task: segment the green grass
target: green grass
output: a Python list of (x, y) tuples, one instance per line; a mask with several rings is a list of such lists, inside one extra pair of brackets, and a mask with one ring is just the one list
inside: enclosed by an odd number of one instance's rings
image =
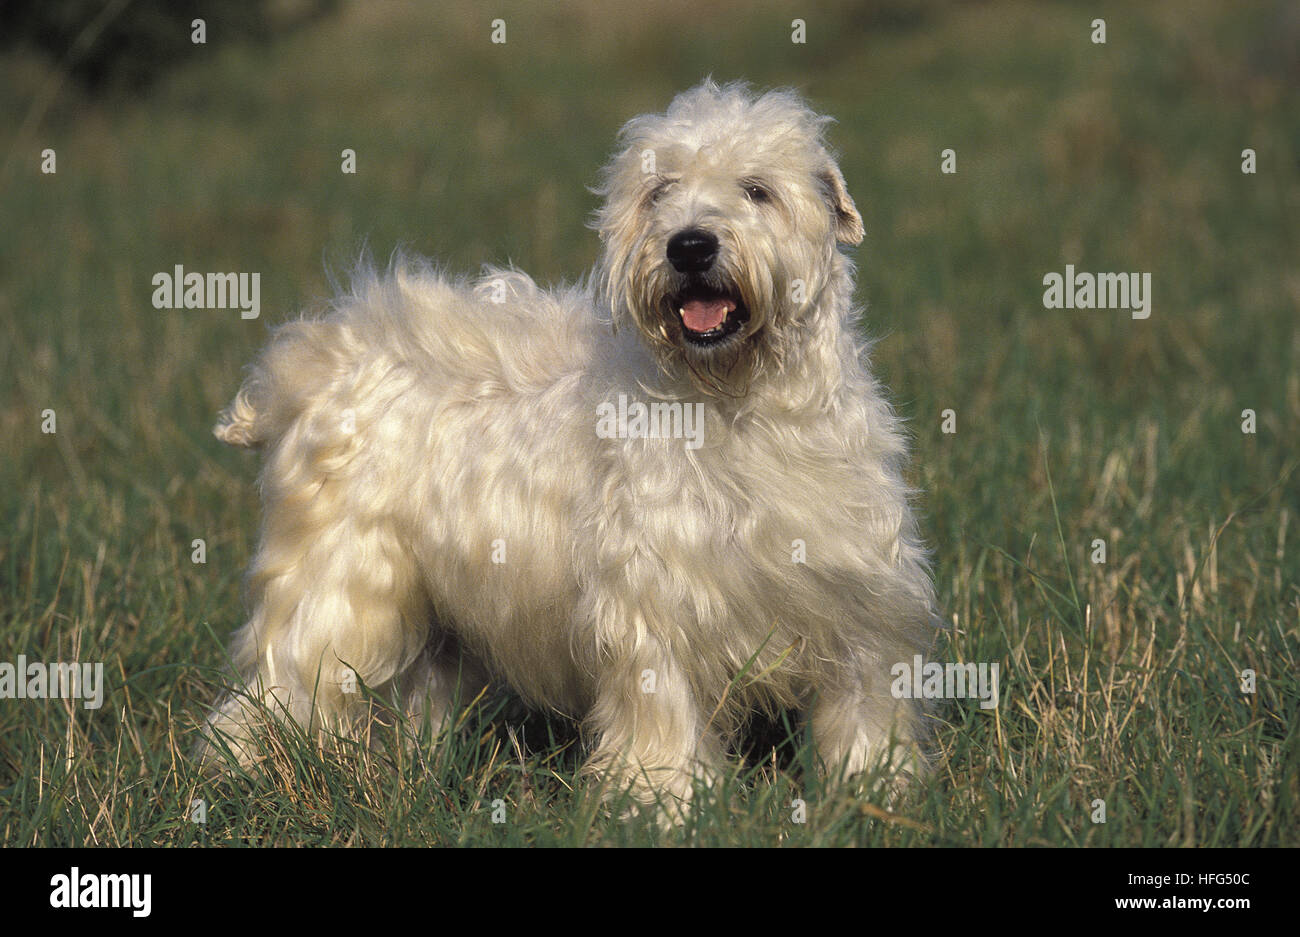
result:
[[(66, 84), (30, 135), (13, 135), (52, 71), (28, 56), (0, 59), (0, 157), (8, 168), (0, 183), (0, 446), (0, 660), (103, 660), (110, 688), (97, 713), (58, 702), (0, 700), (0, 844), (19, 845), (349, 844), (354, 845), (1300, 845), (1300, 531), (1300, 268), (1300, 99), (1295, 94), (1297, 27), (1277, 4), (1172, 2), (1145, 4), (798, 4), (795, 11), (735, 4), (599, 5), (502, 3), (510, 42), (488, 45), (486, 17), (467, 6), (358, 4), (270, 47), (224, 46), (210, 23), (208, 51), (138, 100), (87, 101)], [(365, 242), (381, 257), (398, 243), (462, 269), (511, 260), (543, 279), (574, 278), (594, 261), (590, 185), (620, 122), (711, 74), (796, 86), (840, 122), (831, 132), (869, 233), (857, 255), (877, 368), (911, 425), (925, 534), (934, 546), (940, 600), (953, 627), (943, 659), (1002, 662), (1002, 707), (992, 712), (965, 701), (942, 711), (934, 778), (895, 804), (817, 781), (806, 746), (757, 754), (701, 799), (684, 829), (661, 829), (603, 808), (576, 776), (582, 753), (570, 727), (534, 716), (519, 725), (510, 700), (475, 711), (438, 744), (370, 750), (343, 741), (319, 751), (288, 730), (273, 736), (264, 773), (217, 783), (201, 780), (185, 757), (241, 613), (239, 579), (257, 530), (256, 460), (221, 447), (208, 432), (270, 324), (330, 294), (326, 270), (345, 270)], [(242, 322), (237, 313), (153, 310), (149, 277), (179, 262), (192, 269), (261, 271), (263, 321)], [(1153, 317), (1042, 308), (1042, 275), (1065, 267), (1153, 273)], [(211, 803), (207, 825), (186, 822), (192, 798)], [(808, 45), (787, 42), (793, 16), (808, 20)], [(338, 173), (342, 148), (358, 150), (359, 174)], [(1087, 41), (1093, 17), (1108, 18), (1107, 45)], [(58, 175), (40, 175), (37, 153), (57, 150)], [(944, 147), (958, 151), (957, 175), (937, 172)], [(1258, 151), (1258, 174), (1239, 172), (1243, 147)], [(207, 564), (190, 563), (192, 539), (207, 540)], [(57, 411), (58, 433), (39, 432), (43, 409)], [(957, 434), (939, 432), (943, 409), (957, 411)], [(1106, 539), (1107, 563), (1089, 562), (1093, 539)], [(1258, 672), (1257, 693), (1239, 691), (1244, 668)], [(1258, 413), (1258, 433), (1241, 433), (1244, 408)], [(795, 798), (807, 803), (807, 823), (790, 821)], [(1090, 822), (1100, 797), (1108, 822)]]

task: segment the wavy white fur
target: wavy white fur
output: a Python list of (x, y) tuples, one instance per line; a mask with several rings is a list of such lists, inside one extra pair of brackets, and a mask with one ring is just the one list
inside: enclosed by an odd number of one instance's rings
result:
[[(929, 648), (937, 624), (932, 587), (902, 474), (907, 449), (896, 418), (867, 367), (864, 344), (856, 337), (852, 265), (838, 247), (862, 240), (862, 222), (822, 137), (826, 123), (791, 92), (755, 93), (707, 82), (675, 99), (665, 114), (638, 117), (625, 126), (600, 190), (605, 200), (595, 219), (604, 249), (590, 282), (547, 291), (518, 271), (490, 269), (473, 284), (403, 260), (388, 275), (366, 274), (322, 317), (280, 327), (215, 431), (228, 443), (265, 449), (263, 533), (247, 577), (252, 616), (233, 638), (232, 659), (252, 691), (303, 724), (358, 731), (371, 712), (350, 689), (349, 669), (379, 695), (399, 698), (410, 713), (444, 719), (465, 682), (497, 676), (533, 703), (581, 719), (592, 745), (588, 769), (645, 799), (690, 797), (693, 778), (716, 772), (737, 729), (755, 708), (805, 710), (825, 764), (859, 772), (878, 760), (916, 771), (924, 716), (915, 702), (891, 697), (889, 667)], [(666, 256), (667, 240), (689, 228), (715, 235), (719, 249), (707, 276), (749, 314), (736, 333), (710, 346), (689, 340), (677, 304), (686, 279)], [(619, 397), (703, 404), (702, 446), (690, 449), (681, 439), (599, 438), (596, 407)], [(208, 721), (252, 761), (255, 723), (247, 696), (235, 694)]]

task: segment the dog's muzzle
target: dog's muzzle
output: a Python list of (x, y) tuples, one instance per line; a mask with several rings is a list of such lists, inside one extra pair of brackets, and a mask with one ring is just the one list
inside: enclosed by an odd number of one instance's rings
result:
[(683, 339), (696, 346), (706, 346), (718, 343), (738, 331), (749, 318), (749, 313), (734, 286), (711, 276), (719, 251), (717, 236), (701, 229), (693, 228), (679, 232), (669, 239), (666, 248), (667, 259), (677, 273), (682, 275), (682, 287), (671, 299), (671, 306), (680, 319)]

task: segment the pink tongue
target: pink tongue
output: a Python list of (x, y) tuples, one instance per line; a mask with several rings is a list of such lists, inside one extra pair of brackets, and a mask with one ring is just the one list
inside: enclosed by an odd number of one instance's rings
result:
[(732, 302), (724, 297), (710, 300), (692, 299), (685, 303), (681, 309), (682, 320), (686, 328), (694, 332), (707, 332), (721, 325), (734, 306)]

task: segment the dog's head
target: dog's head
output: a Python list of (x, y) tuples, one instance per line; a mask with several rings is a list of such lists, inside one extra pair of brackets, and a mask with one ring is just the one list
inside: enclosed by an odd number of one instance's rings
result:
[(858, 245), (863, 236), (863, 223), (822, 136), (830, 118), (818, 116), (790, 90), (755, 94), (739, 83), (719, 86), (709, 80), (676, 98), (665, 113), (634, 118), (621, 131), (618, 149), (596, 191), (606, 199), (593, 220), (604, 246), (597, 268), (597, 289), (618, 322), (632, 321), (667, 366), (685, 366), (701, 389), (716, 393), (742, 393), (757, 370), (776, 363), (818, 307), (832, 274), (849, 270), (836, 244)]

